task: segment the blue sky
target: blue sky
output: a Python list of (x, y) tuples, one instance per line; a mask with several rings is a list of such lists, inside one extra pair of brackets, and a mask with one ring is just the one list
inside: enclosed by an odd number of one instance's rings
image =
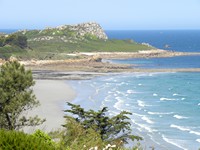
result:
[(124, 30), (155, 29), (200, 29), (200, 0), (0, 0), (0, 29), (25, 29), (44, 28), (50, 26), (52, 27), (65, 24), (74, 24), (83, 22), (94, 21), (100, 23), (103, 28), (107, 30), (113, 29), (116, 30)]

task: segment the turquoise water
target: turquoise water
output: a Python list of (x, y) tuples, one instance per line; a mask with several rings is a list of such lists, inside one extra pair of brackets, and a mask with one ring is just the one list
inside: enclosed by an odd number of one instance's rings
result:
[(104, 60), (113, 63), (128, 64), (132, 64), (134, 68), (152, 68), (156, 69), (171, 68), (200, 68), (200, 55), (196, 55), (192, 56), (180, 56), (176, 57), (160, 58), (134, 58), (126, 59), (122, 59)]
[[(131, 118), (133, 133), (143, 136), (144, 140), (143, 142), (147, 150), (151, 146), (155, 146), (157, 150), (197, 150), (200, 146), (200, 73), (196, 72), (184, 73), (158, 73), (133, 73), (111, 74), (108, 76), (98, 77), (91, 80), (79, 81), (71, 81), (71, 84), (78, 93), (77, 97), (73, 102), (87, 109), (93, 109), (97, 110), (105, 106), (109, 107), (109, 115), (114, 115), (123, 110), (129, 111), (134, 114), (129, 117)], [(168, 44), (173, 51), (200, 52), (200, 31), (107, 31), (109, 38), (125, 39), (129, 38), (134, 39), (139, 42), (145, 42), (150, 44), (159, 48), (164, 48), (164, 44)], [(182, 56), (184, 57), (162, 58), (140, 59), (108, 60), (114, 63), (135, 64), (140, 68), (200, 68), (200, 56)]]
[(200, 78), (199, 73), (133, 73), (131, 74), (127, 74), (113, 75), (95, 78), (91, 80), (81, 81), (71, 81), (71, 82), (76, 91), (82, 91), (83, 88), (85, 92), (80, 92), (74, 102), (79, 104), (86, 109), (99, 109), (106, 106), (110, 109), (109, 115), (113, 115), (123, 110), (129, 111), (134, 114), (130, 117), (132, 121), (132, 127), (134, 132), (144, 137), (145, 138), (144, 143), (149, 147), (154, 143), (158, 149), (183, 149), (194, 150), (200, 148), (200, 96), (199, 92)]

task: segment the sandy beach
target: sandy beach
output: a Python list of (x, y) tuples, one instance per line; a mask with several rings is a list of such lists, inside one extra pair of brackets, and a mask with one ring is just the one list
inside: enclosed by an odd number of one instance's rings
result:
[(61, 128), (61, 126), (65, 121), (64, 117), (63, 119), (64, 114), (63, 109), (64, 111), (64, 105), (66, 105), (66, 102), (72, 101), (75, 97), (76, 95), (74, 90), (67, 83), (67, 81), (63, 80), (36, 80), (36, 84), (33, 88), (35, 94), (37, 98), (40, 102), (40, 105), (27, 113), (32, 116), (37, 115), (41, 118), (45, 118), (46, 120), (42, 125), (35, 127), (28, 127), (24, 128), (24, 131), (27, 132), (31, 133), (32, 132), (36, 129), (40, 129), (47, 132), (55, 130)]

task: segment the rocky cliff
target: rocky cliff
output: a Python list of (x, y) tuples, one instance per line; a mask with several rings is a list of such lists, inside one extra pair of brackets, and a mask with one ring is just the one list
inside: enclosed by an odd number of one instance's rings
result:
[(90, 35), (96, 36), (99, 39), (107, 40), (108, 38), (107, 36), (100, 25), (94, 22), (87, 22), (89, 23), (85, 23), (74, 25), (66, 25), (60, 26), (55, 29), (57, 29), (63, 31), (61, 30), (66, 30), (66, 29), (68, 30), (77, 32), (77, 35), (84, 36), (89, 34)]
[(64, 25), (53, 28), (49, 28), (49, 27), (43, 30), (28, 30), (18, 31), (17, 33), (25, 35), (28, 37), (28, 41), (61, 41), (67, 43), (76, 43), (79, 41), (92, 40), (96, 39), (103, 40), (107, 40), (108, 38), (107, 36), (100, 25), (94, 22), (87, 22), (89, 23), (85, 23), (73, 25)]

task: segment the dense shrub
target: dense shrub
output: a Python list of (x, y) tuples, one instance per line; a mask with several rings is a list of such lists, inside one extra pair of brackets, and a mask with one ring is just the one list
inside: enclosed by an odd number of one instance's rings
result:
[(60, 131), (54, 132), (51, 133), (51, 136), (59, 141), (58, 146), (59, 144), (59, 149), (68, 150), (80, 150), (84, 149), (86, 150), (91, 148), (92, 147), (96, 147), (96, 145), (99, 149), (103, 149), (103, 148), (106, 144), (106, 143), (102, 141), (99, 133), (90, 128), (91, 129), (84, 129), (82, 125), (78, 123), (72, 118), (69, 117), (65, 125), (65, 129)]
[(22, 132), (18, 132), (13, 130), (11, 131), (4, 130), (0, 130), (0, 150), (54, 150), (55, 148), (44, 141), (44, 140), (31, 135), (28, 135)]
[(7, 45), (17, 46), (21, 48), (26, 48), (27, 46), (27, 37), (22, 35), (11, 34), (11, 35), (6, 36), (8, 37), (2, 36), (0, 38), (0, 47)]
[(46, 143), (51, 146), (55, 145), (55, 141), (54, 143), (50, 136), (46, 133), (38, 129), (39, 130), (37, 130), (31, 135), (42, 140)]

